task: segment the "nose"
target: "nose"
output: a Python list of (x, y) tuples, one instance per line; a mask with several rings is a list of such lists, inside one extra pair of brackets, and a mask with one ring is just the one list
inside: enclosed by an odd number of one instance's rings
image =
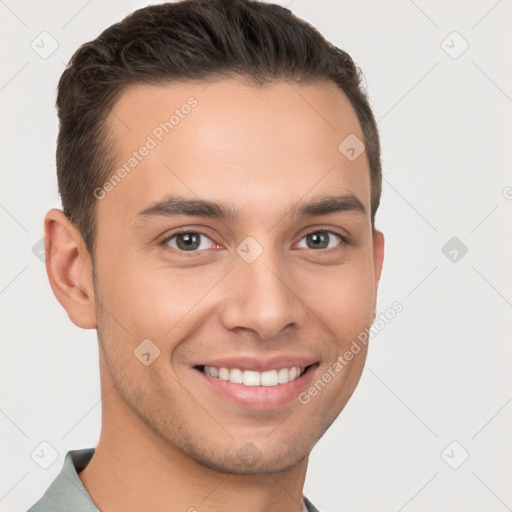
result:
[(221, 312), (221, 319), (225, 328), (232, 330), (249, 329), (256, 332), (261, 339), (271, 339), (276, 337), (286, 328), (300, 328), (306, 317), (306, 307), (300, 294), (300, 290), (294, 290), (294, 282), (291, 273), (273, 250), (266, 249), (256, 260), (250, 263), (237, 255), (234, 261), (234, 266), (228, 277), (224, 291), (226, 299)]

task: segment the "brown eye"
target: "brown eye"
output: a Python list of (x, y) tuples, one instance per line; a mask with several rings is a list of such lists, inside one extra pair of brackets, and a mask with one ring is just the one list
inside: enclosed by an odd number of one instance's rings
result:
[(203, 239), (212, 240), (208, 237), (201, 233), (190, 231), (186, 231), (182, 232), (176, 233), (165, 239), (162, 243), (171, 247), (177, 250), (188, 252), (194, 252), (199, 249), (204, 250), (209, 248), (207, 243), (202, 243)]

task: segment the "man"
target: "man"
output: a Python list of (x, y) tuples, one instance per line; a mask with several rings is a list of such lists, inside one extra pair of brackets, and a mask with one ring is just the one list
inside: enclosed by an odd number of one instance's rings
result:
[(310, 451), (346, 405), (358, 382), (366, 359), (366, 344), (349, 358), (343, 356), (374, 319), (384, 246), (383, 235), (374, 226), (380, 197), (381, 175), (378, 132), (355, 65), (348, 55), (328, 43), (315, 29), (279, 6), (246, 0), (192, 0), (141, 8), (77, 50), (59, 83), (57, 103), (60, 123), (57, 151), (57, 170), (63, 210), (51, 209), (45, 217), (46, 267), (52, 289), (74, 324), (85, 329), (98, 329), (102, 397), (102, 430), (97, 448), (68, 452), (62, 471), (32, 511), (284, 511), (318, 510), (302, 493)]

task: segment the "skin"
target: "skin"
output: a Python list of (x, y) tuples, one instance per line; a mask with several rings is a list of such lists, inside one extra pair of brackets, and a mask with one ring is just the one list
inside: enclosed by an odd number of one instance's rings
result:
[[(243, 408), (207, 389), (191, 366), (202, 359), (239, 355), (270, 356), (284, 354), (307, 356), (319, 362), (314, 381), (321, 377), (374, 318), (384, 250), (383, 234), (372, 228), (370, 218), (370, 175), (365, 152), (352, 163), (337, 148), (350, 133), (363, 138), (356, 115), (345, 95), (331, 82), (292, 86), (284, 81), (262, 87), (225, 79), (212, 83), (182, 83), (163, 86), (135, 85), (124, 91), (109, 118), (120, 167), (155, 128), (193, 95), (199, 103), (122, 181), (97, 202), (97, 243), (94, 282), (91, 261), (80, 234), (59, 209), (51, 209), (45, 219), (48, 276), (54, 293), (76, 326), (98, 331), (103, 418), (100, 440), (90, 464), (78, 475), (97, 506), (104, 511), (214, 511), (300, 511), (309, 452), (348, 402), (359, 380), (367, 356), (364, 348), (306, 405), (294, 400), (270, 411)], [(240, 217), (235, 221), (192, 216), (160, 217), (138, 221), (137, 213), (169, 194), (217, 201), (238, 209)], [(314, 217), (291, 218), (287, 213), (295, 202), (335, 194), (354, 194), (367, 212), (345, 211)], [(161, 244), (179, 226), (205, 235), (194, 254), (176, 249), (180, 236)], [(147, 367), (132, 352), (147, 337), (159, 348), (161, 354)], [(235, 250), (250, 235), (264, 250), (250, 265)], [(329, 249), (308, 244), (306, 234), (329, 231)], [(348, 240), (337, 238), (336, 230)]]

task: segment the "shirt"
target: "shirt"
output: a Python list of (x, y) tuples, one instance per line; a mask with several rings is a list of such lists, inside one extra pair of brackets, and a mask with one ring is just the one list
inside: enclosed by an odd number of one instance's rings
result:
[[(85, 468), (94, 454), (95, 448), (67, 451), (62, 469), (41, 498), (27, 512), (100, 512), (94, 503), (77, 474)], [(302, 512), (320, 512), (303, 494)]]

